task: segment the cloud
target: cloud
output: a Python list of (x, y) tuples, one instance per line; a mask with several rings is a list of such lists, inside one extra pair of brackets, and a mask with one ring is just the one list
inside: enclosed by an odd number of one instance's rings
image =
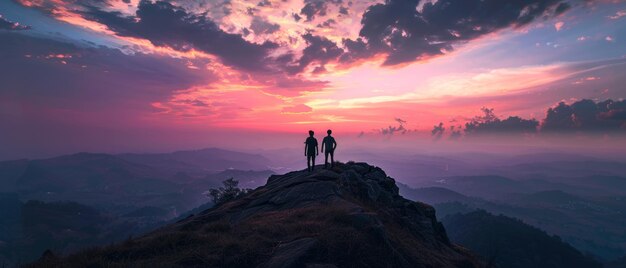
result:
[[(78, 1), (64, 0), (31, 2), (27, 0), (16, 0), (27, 6), (41, 9), (58, 19), (79, 25), (88, 24), (97, 29), (105, 27), (119, 36), (149, 40), (155, 46), (166, 47), (185, 52), (193, 49), (216, 56), (226, 65), (248, 72), (287, 72), (290, 76), (310, 71), (315, 74), (327, 72), (326, 63), (339, 63), (336, 68), (349, 68), (369, 60), (385, 59), (383, 64), (388, 66), (409, 63), (445, 54), (468, 42), (507, 28), (520, 28), (534, 21), (555, 17), (569, 10), (573, 6), (563, 0), (518, 0), (508, 1), (486, 0), (455, 0), (419, 1), (391, 0), (379, 3), (332, 0), (304, 0), (304, 6), (286, 1), (260, 1), (253, 5), (224, 1), (200, 3), (193, 1), (140, 0), (137, 6), (125, 5), (121, 9), (117, 3), (106, 1)], [(310, 41), (309, 35), (319, 37), (323, 31), (326, 41), (323, 47), (315, 46), (321, 42)], [(288, 62), (282, 62), (276, 59), (289, 54), (295, 60)], [(346, 25), (347, 20), (361, 21), (361, 25)], [(293, 17), (296, 23), (279, 21), (283, 18)], [(358, 37), (339, 39), (343, 36), (354, 36), (358, 31)], [(317, 47), (321, 48), (311, 57), (312, 50)], [(321, 53), (330, 48), (332, 53)], [(310, 68), (306, 68), (313, 63), (320, 63)], [(578, 3), (584, 0), (570, 0)], [(301, 46), (302, 40), (308, 46)], [(299, 10), (295, 13), (287, 10)]]
[(349, 11), (347, 7), (341, 6), (339, 10), (339, 14), (345, 15), (349, 15)]
[(556, 30), (556, 31), (560, 31), (564, 25), (565, 23), (561, 21), (557, 22), (556, 22), (554, 26)]
[(626, 16), (626, 10), (619, 10), (621, 11), (617, 11), (614, 15), (608, 16), (609, 19), (616, 20), (621, 18), (622, 17)]
[(511, 134), (515, 133), (519, 134), (528, 133), (536, 133), (536, 129), (539, 124), (539, 122), (534, 119), (524, 119), (517, 116), (511, 116), (506, 119), (502, 120), (498, 119), (493, 121), (485, 122), (475, 122), (466, 124), (466, 134), (472, 135), (475, 134), (500, 133), (504, 133)]
[(467, 136), (491, 134), (500, 134), (504, 133), (509, 135), (514, 134), (521, 134), (536, 133), (539, 122), (534, 119), (523, 119), (517, 116), (512, 116), (502, 120), (495, 115), (493, 109), (482, 108), (484, 115), (475, 117), (469, 122), (465, 124), (465, 133)]
[(445, 131), (445, 127), (444, 127), (442, 122), (438, 123), (440, 124), (434, 126), (431, 132), (432, 137), (433, 135), (434, 140), (440, 140), (443, 135)]
[(16, 22), (12, 22), (6, 19), (1, 15), (0, 16), (0, 30), (18, 31), (21, 30), (28, 30), (32, 28), (29, 26), (20, 25), (20, 24)]
[(162, 56), (137, 53), (133, 55), (126, 55), (118, 50), (101, 47), (84, 47), (69, 43), (24, 35), (17, 33), (0, 33), (0, 57), (4, 60), (0, 67), (0, 73), (3, 78), (0, 97), (22, 104), (35, 103), (38, 110), (53, 107), (62, 107), (68, 111), (79, 111), (96, 110), (115, 113), (131, 110), (149, 112), (151, 102), (168, 98), (175, 91), (198, 84), (209, 83), (216, 78), (210, 71), (198, 72), (187, 68), (187, 60), (178, 59)]
[(599, 119), (606, 120), (617, 120), (626, 122), (626, 108), (621, 108), (619, 109), (612, 109), (607, 112), (602, 112), (604, 113), (599, 114)]
[(333, 19), (329, 19), (323, 22), (318, 24), (317, 27), (320, 28), (332, 28), (332, 26), (336, 24), (336, 21)]
[(325, 16), (327, 13), (328, 5), (326, 1), (324, 0), (315, 0), (313, 1), (308, 1), (302, 9), (301, 8), (300, 14), (304, 15), (306, 17), (306, 21), (311, 21), (317, 16)]
[[(384, 3), (370, 6), (364, 14), (362, 20), (362, 27), (359, 34), (363, 41), (355, 40), (346, 44), (350, 52), (354, 51), (362, 56), (369, 56), (377, 54), (386, 54), (384, 65), (394, 65), (411, 62), (433, 56), (442, 55), (453, 50), (457, 46), (491, 33), (508, 28), (520, 28), (538, 19), (553, 17), (561, 14), (570, 8), (569, 4), (560, 0), (533, 0), (529, 1), (521, 0), (506, 1), (490, 0), (442, 0), (424, 3), (422, 9), (418, 8), (419, 1), (411, 1), (391, 0)], [(344, 59), (359, 58), (359, 56), (345, 56)], [(353, 49), (365, 43), (365, 48)], [(363, 49), (369, 52), (364, 54)]]
[(316, 63), (323, 68), (325, 64), (335, 59), (344, 52), (335, 43), (324, 37), (314, 35), (310, 33), (305, 34), (301, 37), (307, 42), (307, 47), (303, 50), (302, 55), (298, 61), (296, 66), (291, 66), (291, 72), (294, 73), (302, 72), (305, 68), (311, 64)]
[[(459, 132), (451, 135), (460, 136), (462, 130), (465, 137), (480, 136), (495, 134), (511, 135), (528, 134), (592, 134), (626, 133), (626, 100), (615, 101), (610, 99), (598, 102), (588, 99), (584, 99), (570, 104), (562, 102), (555, 106), (548, 108), (544, 119), (540, 122), (535, 119), (524, 119), (518, 116), (510, 116), (504, 120), (495, 115), (494, 109), (482, 108), (483, 114), (469, 119), (463, 128), (450, 128), (450, 132)], [(443, 134), (445, 130), (443, 123), (435, 126), (430, 133), (438, 140)]]
[[(119, 12), (113, 11), (105, 11), (91, 5), (81, 14), (86, 18), (103, 24), (120, 36), (134, 37), (147, 39), (156, 46), (167, 46), (180, 51), (187, 51), (194, 49), (218, 56), (224, 64), (248, 71), (269, 71), (270, 61), (267, 55), (279, 45), (269, 41), (259, 44), (247, 42), (241, 35), (224, 32), (217, 24), (205, 16), (188, 13), (185, 9), (175, 6), (169, 2), (161, 1), (152, 2), (143, 0), (139, 3), (135, 16), (126, 16)], [(257, 25), (257, 30), (270, 31), (273, 29)]]
[(271, 23), (266, 20), (262, 18), (258, 17), (255, 16), (252, 21), (250, 27), (251, 30), (257, 35), (266, 34), (270, 34), (275, 32), (279, 30), (280, 26), (277, 24)]
[(268, 7), (272, 6), (271, 2), (268, 0), (264, 0), (260, 1), (257, 5), (257, 6), (263, 7), (267, 6)]
[(389, 126), (386, 128), (382, 128), (378, 131), (381, 133), (379, 134), (392, 136), (397, 133), (402, 134), (406, 134), (409, 130), (405, 128), (406, 121), (400, 118), (394, 118), (394, 122), (395, 121), (400, 125), (396, 126)]
[(541, 127), (541, 132), (604, 132), (625, 131), (626, 119), (623, 114), (626, 109), (626, 100), (617, 101), (609, 100), (597, 102), (588, 99), (585, 99), (569, 104), (561, 102), (554, 107), (549, 108), (543, 121)]
[(300, 17), (297, 13), (293, 13), (292, 16), (296, 22), (298, 22), (302, 19), (301, 16)]
[(313, 111), (314, 110), (310, 107), (304, 104), (297, 104), (299, 105), (287, 106), (282, 108), (282, 113), (292, 114), (309, 113)]

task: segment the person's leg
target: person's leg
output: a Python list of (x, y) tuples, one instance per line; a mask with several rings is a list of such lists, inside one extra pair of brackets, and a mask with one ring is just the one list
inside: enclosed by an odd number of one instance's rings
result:
[(311, 163), (310, 165), (311, 160), (311, 156), (309, 155), (307, 155), (307, 171), (311, 171)]
[(312, 155), (311, 158), (312, 159), (311, 170), (312, 171), (314, 170), (315, 162), (315, 155)]
[(334, 150), (332, 150), (331, 152), (330, 150), (331, 162), (331, 167), (334, 167)]
[(329, 151), (326, 151), (325, 154), (325, 168), (329, 167), (328, 166), (328, 161)]

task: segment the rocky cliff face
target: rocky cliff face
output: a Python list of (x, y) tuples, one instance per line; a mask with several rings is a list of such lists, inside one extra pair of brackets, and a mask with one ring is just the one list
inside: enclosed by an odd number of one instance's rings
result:
[(270, 177), (265, 186), (259, 187), (242, 198), (229, 202), (153, 232), (147, 235), (116, 245), (84, 251), (61, 259), (48, 258), (37, 263), (43, 265), (87, 266), (97, 264), (116, 266), (136, 265), (143, 266), (260, 267), (477, 267), (481, 264), (465, 250), (450, 243), (443, 227), (435, 217), (435, 211), (431, 206), (405, 199), (399, 195), (395, 181), (379, 168), (362, 163), (338, 164), (333, 170), (318, 168), (314, 172), (298, 171)]

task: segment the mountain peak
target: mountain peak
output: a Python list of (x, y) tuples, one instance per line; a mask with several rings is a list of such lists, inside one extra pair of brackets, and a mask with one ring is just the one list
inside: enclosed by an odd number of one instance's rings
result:
[(394, 179), (388, 177), (382, 169), (363, 163), (340, 163), (331, 169), (317, 168), (314, 172), (296, 171), (281, 175), (271, 175), (264, 186), (258, 188), (243, 197), (223, 204), (122, 244), (79, 253), (60, 260), (67, 265), (87, 266), (102, 262), (119, 265), (158, 266), (265, 267), (342, 267), (346, 266), (393, 267), (479, 267), (479, 262), (467, 251), (450, 243), (442, 224), (437, 221), (434, 210), (431, 206), (405, 199), (399, 195)]

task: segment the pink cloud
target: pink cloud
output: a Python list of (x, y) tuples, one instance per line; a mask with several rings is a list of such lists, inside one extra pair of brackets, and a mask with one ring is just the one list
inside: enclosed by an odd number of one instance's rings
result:
[(313, 109), (312, 108), (304, 104), (299, 104), (291, 106), (286, 106), (282, 108), (282, 113), (286, 114), (290, 114), (309, 113), (313, 111)]
[(555, 22), (554, 28), (555, 26), (556, 31), (560, 31), (564, 25), (565, 23), (561, 21), (560, 21), (556, 23)]
[(621, 11), (617, 11), (614, 15), (608, 16), (609, 19), (616, 20), (621, 18), (622, 17), (626, 16), (626, 10), (619, 10)]

